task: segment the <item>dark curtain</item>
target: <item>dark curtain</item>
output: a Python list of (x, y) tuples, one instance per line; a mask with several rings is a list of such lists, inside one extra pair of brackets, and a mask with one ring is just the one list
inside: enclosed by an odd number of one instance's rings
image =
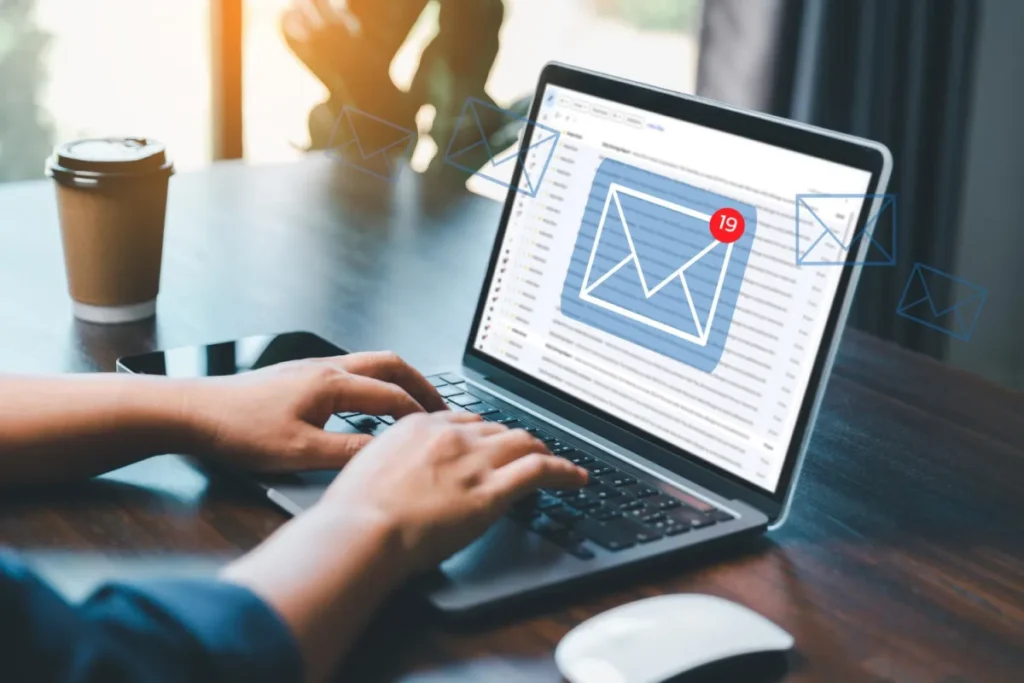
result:
[[(897, 266), (864, 268), (849, 322), (855, 327), (940, 358), (945, 355), (945, 337), (895, 314), (896, 305), (916, 261), (952, 273), (955, 263), (967, 120), (970, 101), (979, 8), (975, 0), (764, 0), (705, 0), (698, 94), (880, 141), (893, 151), (894, 169), (888, 192), (897, 194)], [(743, 101), (744, 82), (761, 95), (754, 101)], [(953, 291), (931, 292), (941, 305), (952, 301)], [(735, 53), (759, 49), (760, 54), (740, 59)], [(770, 17), (752, 17), (756, 6), (762, 14), (770, 7)], [(754, 42), (742, 36), (771, 34)]]

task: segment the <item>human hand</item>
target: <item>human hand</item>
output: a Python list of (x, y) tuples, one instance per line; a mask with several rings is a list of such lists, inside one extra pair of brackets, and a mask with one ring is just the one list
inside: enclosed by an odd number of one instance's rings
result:
[(353, 410), (375, 415), (389, 415), (399, 418), (414, 412), (447, 410), (443, 399), (424, 377), (395, 354), (386, 351), (283, 363), (245, 374), (190, 382), (184, 394), (185, 421), (197, 429), (196, 454), (220, 460), (234, 466), (261, 471), (339, 468), (372, 439), (369, 435), (328, 433), (322, 428), (333, 413)]
[(543, 442), (522, 430), (509, 430), (503, 425), (481, 421), (477, 415), (448, 412), (430, 415), (420, 414), (407, 416), (360, 452), (328, 489), (317, 508), (337, 509), (346, 516), (376, 520), (396, 536), (399, 557), (390, 560), (408, 571), (427, 570), (474, 539), (505, 513), (515, 500), (539, 488), (575, 488), (587, 484), (588, 471), (550, 454)]
[(450, 412), (408, 415), (354, 457), (315, 506), (287, 524), (254, 551), (225, 568), (222, 578), (248, 587), (274, 608), (291, 630), (302, 651), (309, 681), (325, 681), (387, 595), (414, 571), (428, 569), (474, 539), (503, 514), (516, 499), (540, 487), (570, 488), (585, 485), (588, 472), (546, 452), (545, 445), (522, 430), (510, 430), (499, 424), (482, 422), (477, 415)]

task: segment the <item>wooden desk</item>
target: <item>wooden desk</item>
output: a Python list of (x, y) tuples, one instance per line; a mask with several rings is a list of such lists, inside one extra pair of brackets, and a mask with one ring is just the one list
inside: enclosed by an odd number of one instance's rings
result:
[[(825, 401), (790, 522), (780, 531), (717, 558), (695, 560), (553, 606), (463, 635), (443, 630), (399, 600), (369, 633), (348, 665), (349, 680), (466, 681), (557, 681), (552, 655), (554, 644), (571, 627), (598, 611), (644, 596), (675, 591), (709, 592), (737, 600), (772, 618), (795, 635), (799, 649), (785, 681), (1020, 681), (1024, 672), (1024, 397), (857, 333), (848, 331)], [(43, 372), (110, 370), (120, 354), (275, 330), (308, 328), (352, 349), (393, 348), (424, 369), (442, 369), (457, 361), (495, 228), (497, 205), (405, 177), (391, 199), (360, 178), (342, 179), (329, 163), (319, 157), (296, 164), (255, 168), (233, 163), (173, 178), (163, 284), (157, 321), (108, 329), (72, 321), (66, 296), (52, 189), (43, 182), (0, 187), (0, 369)], [(253, 547), (284, 519), (277, 511), (205, 477), (174, 456), (164, 456), (81, 485), (0, 502), (0, 543), (18, 547), (31, 557), (57, 557), (57, 575), (100, 557), (136, 556), (151, 568), (179, 571), (183, 556), (213, 563)]]

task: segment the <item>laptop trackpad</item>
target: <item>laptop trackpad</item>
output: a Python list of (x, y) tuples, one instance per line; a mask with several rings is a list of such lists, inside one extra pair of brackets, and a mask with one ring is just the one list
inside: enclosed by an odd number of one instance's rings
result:
[(524, 587), (534, 588), (545, 585), (555, 585), (569, 577), (577, 575), (585, 563), (549, 541), (506, 518), (502, 518), (479, 539), (441, 564), (440, 571), (422, 577), (415, 587), (436, 607), (451, 613), (466, 610), (498, 600), (510, 600), (522, 594)]
[(539, 564), (549, 563), (566, 555), (566, 551), (508, 519), (501, 519), (476, 541), (444, 562), (440, 568), (451, 578), (470, 578), (477, 575), (493, 580), (495, 576), (520, 568), (535, 567)]

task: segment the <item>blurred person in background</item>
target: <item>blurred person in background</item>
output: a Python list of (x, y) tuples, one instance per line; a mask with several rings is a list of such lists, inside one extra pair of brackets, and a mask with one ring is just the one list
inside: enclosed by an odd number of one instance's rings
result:
[[(329, 99), (312, 110), (308, 118), (312, 149), (325, 149), (343, 107), (347, 105), (410, 130), (416, 130), (415, 116), (423, 105), (432, 105), (436, 113), (429, 132), (442, 151), (454, 135), (480, 136), (469, 116), (459, 131), (455, 129), (468, 96), (498, 106), (485, 92), (485, 85), (498, 52), (500, 31), (505, 11), (503, 0), (440, 0), (439, 32), (424, 50), (410, 90), (404, 93), (392, 82), (388, 69), (429, 0), (294, 0), (282, 16), (281, 25), (287, 44), (329, 91)], [(521, 125), (486, 108), (479, 108), (481, 123), (492, 150), (503, 150), (516, 142)], [(523, 117), (528, 113), (529, 96), (508, 105), (508, 109)], [(430, 166), (437, 168), (444, 153), (435, 156)]]

